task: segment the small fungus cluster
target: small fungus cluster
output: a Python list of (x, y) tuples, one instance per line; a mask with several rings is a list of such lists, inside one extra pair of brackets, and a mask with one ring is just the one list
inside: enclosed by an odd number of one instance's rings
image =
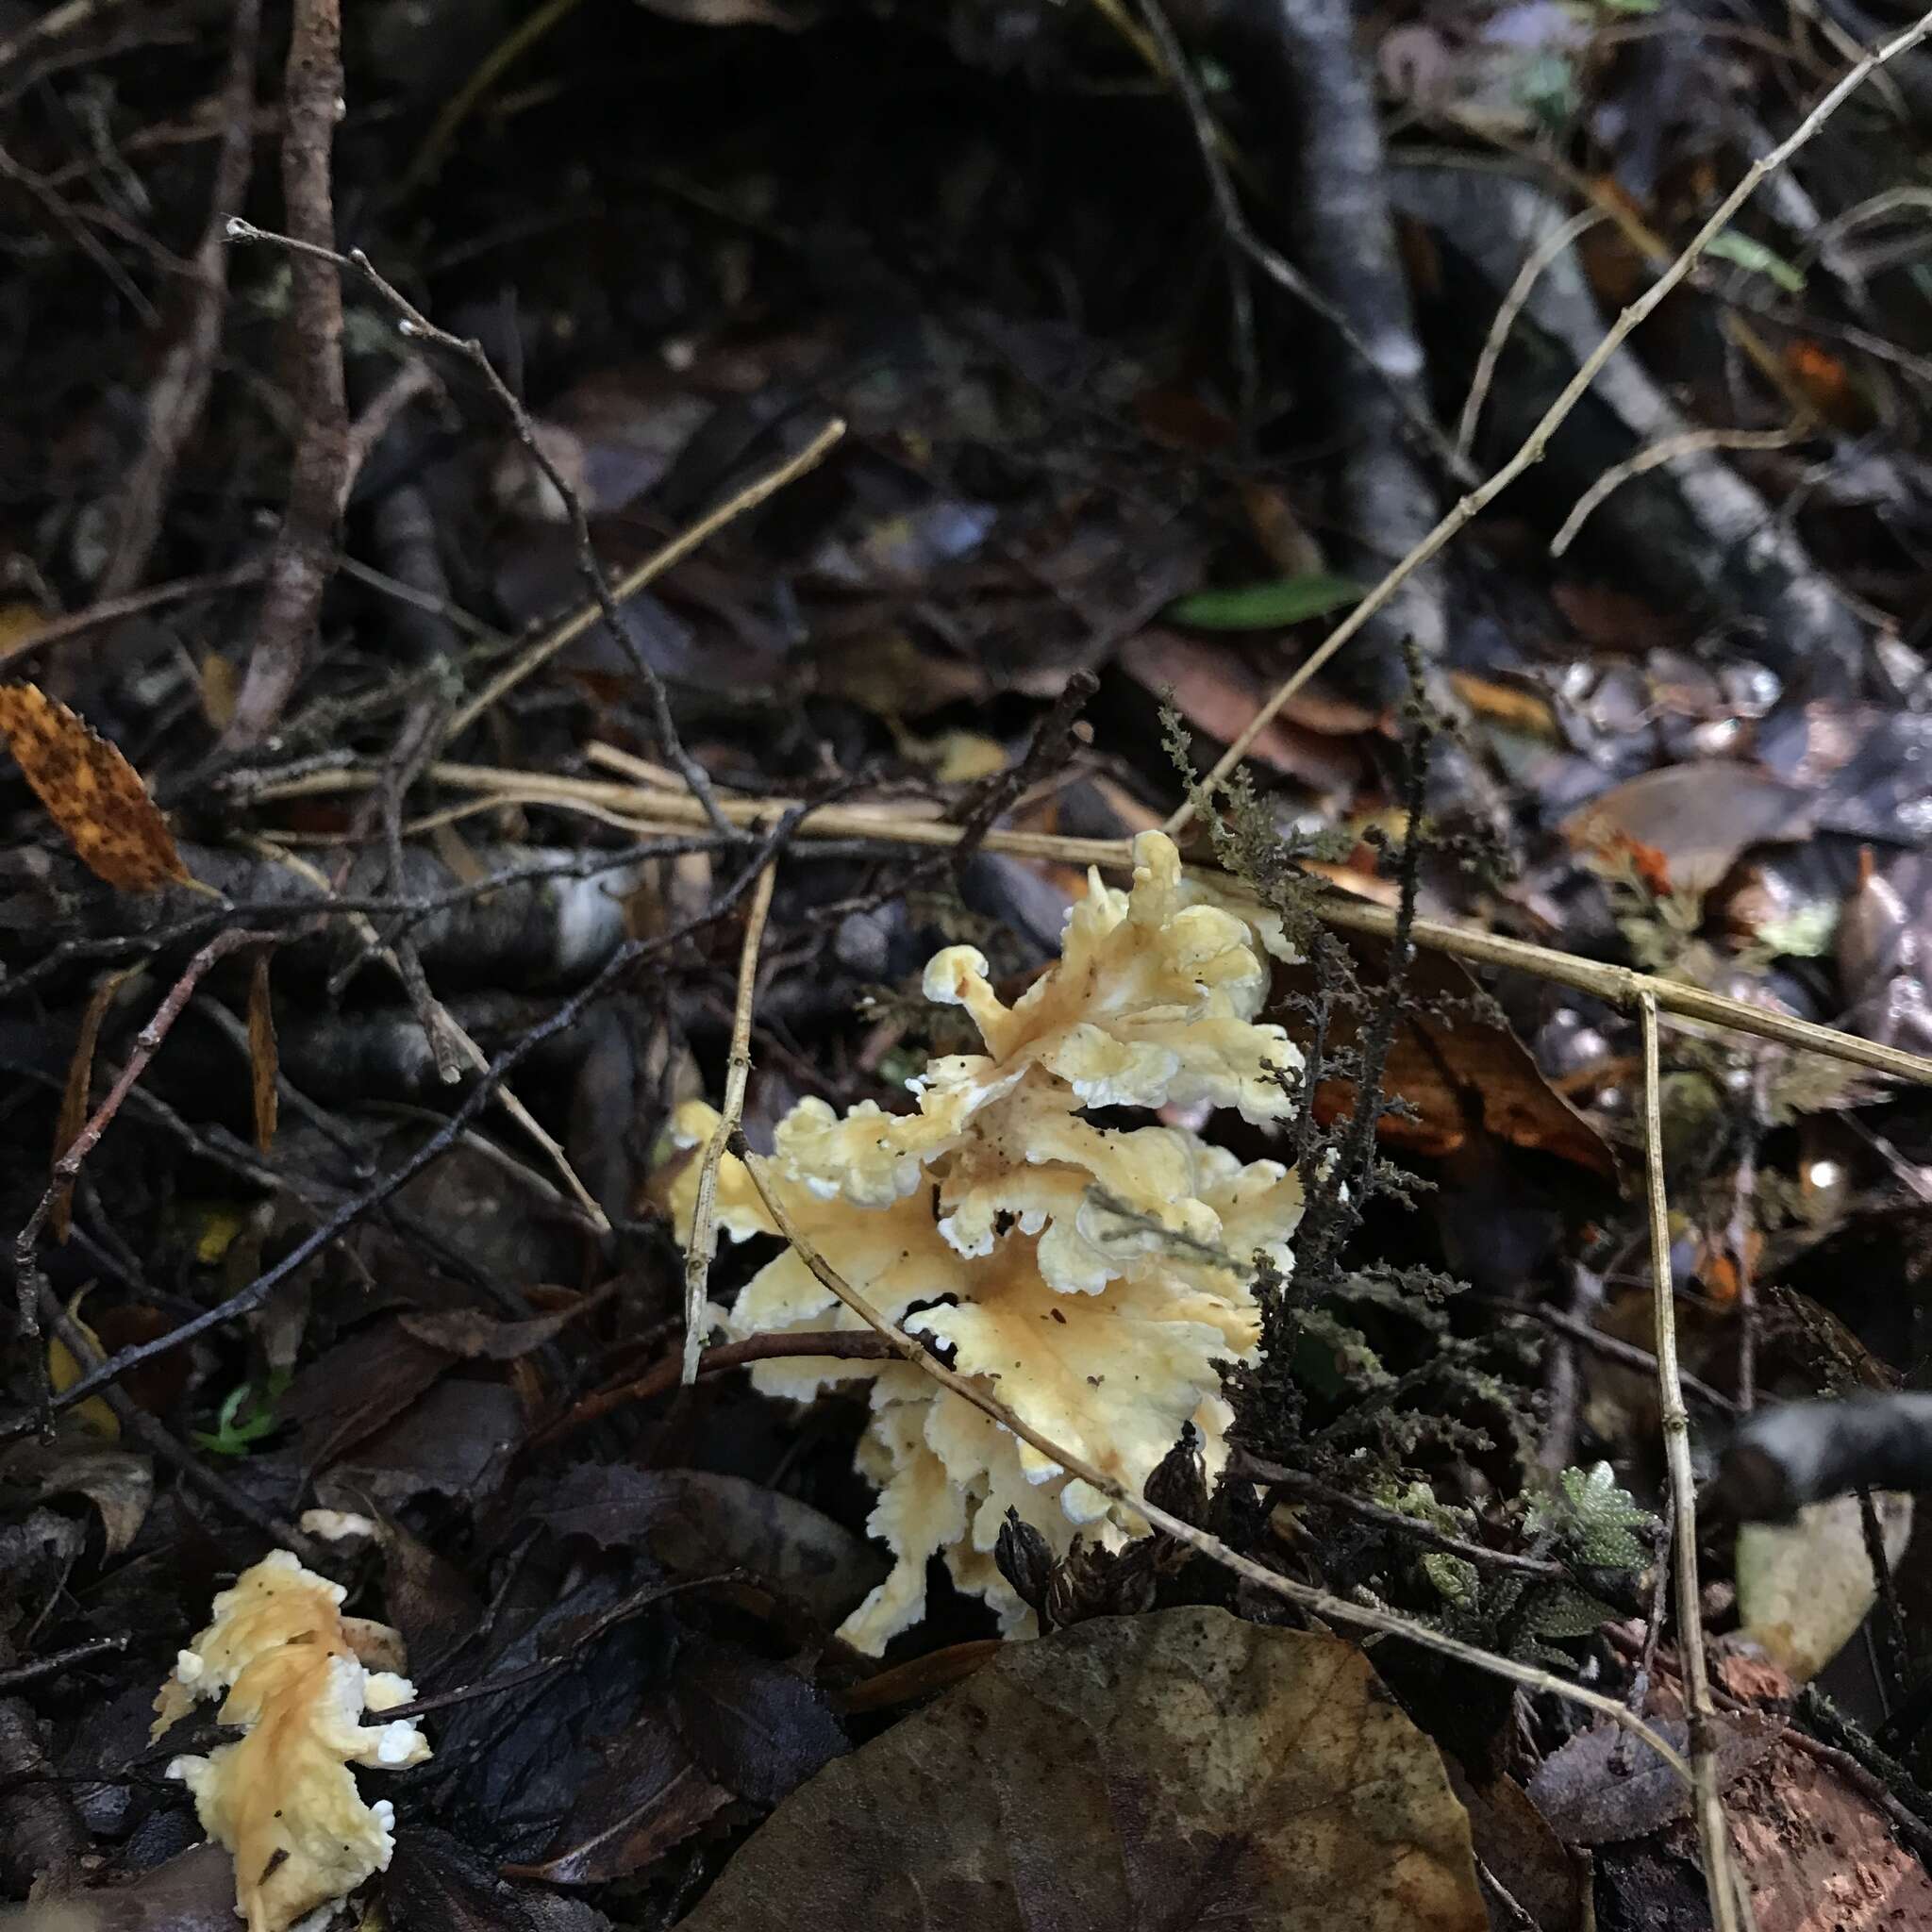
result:
[[(1153, 832), (1138, 840), (1132, 891), (1109, 890), (1096, 874), (1068, 920), (1061, 958), (1008, 1008), (995, 994), (978, 951), (955, 945), (935, 956), (924, 975), (926, 997), (967, 1009), (987, 1051), (936, 1058), (911, 1085), (918, 1109), (898, 1116), (863, 1102), (841, 1117), (820, 1099), (802, 1100), (777, 1126), (772, 1174), (788, 1213), (810, 1245), (880, 1312), (930, 1340), (1031, 1426), (1137, 1492), (1191, 1424), (1211, 1477), (1224, 1463), (1229, 1421), (1218, 1364), (1255, 1358), (1259, 1327), (1250, 1266), (1257, 1252), (1285, 1273), (1303, 1199), (1298, 1176), (1271, 1159), (1244, 1163), (1182, 1126), (1100, 1124), (1087, 1110), (1234, 1108), (1253, 1124), (1286, 1116), (1300, 1058), (1280, 1027), (1260, 1023), (1273, 956), (1291, 958), (1277, 917), (1187, 878), (1171, 840)], [(928, 1557), (941, 1552), (958, 1587), (988, 1601), (1012, 1634), (1031, 1616), (995, 1566), (993, 1545), (1009, 1507), (1063, 1554), (1077, 1534), (1114, 1549), (1146, 1529), (1143, 1518), (1075, 1477), (908, 1363), (803, 1357), (761, 1361), (751, 1372), (762, 1392), (808, 1401), (832, 1382), (870, 1380), (871, 1414), (857, 1463), (881, 1492), (867, 1527), (892, 1550), (894, 1568), (841, 1627), (844, 1639), (874, 1656), (924, 1615)], [(758, 1272), (723, 1320), (731, 1337), (862, 1325), (790, 1248)], [(736, 1240), (775, 1232), (748, 1174), (727, 1155), (718, 1175), (719, 1224)], [(672, 1210), (687, 1241), (695, 1207), (696, 1160), (672, 1185)], [(678, 1111), (679, 1139), (702, 1144), (717, 1116), (695, 1102)]]
[(202, 1700), (221, 1699), (220, 1722), (243, 1728), (244, 1736), (206, 1755), (178, 1756), (167, 1769), (192, 1790), (202, 1827), (234, 1855), (238, 1908), (252, 1932), (278, 1932), (344, 1896), (391, 1861), (392, 1813), (388, 1800), (363, 1804), (350, 1765), (398, 1769), (426, 1760), (431, 1747), (415, 1724), (400, 1718), (366, 1726), (360, 1719), (413, 1702), (414, 1687), (393, 1672), (366, 1668), (401, 1645), (388, 1627), (341, 1616), (343, 1590), (278, 1550), (249, 1569), (214, 1600), (212, 1621), (183, 1652), (156, 1701), (158, 1739)]

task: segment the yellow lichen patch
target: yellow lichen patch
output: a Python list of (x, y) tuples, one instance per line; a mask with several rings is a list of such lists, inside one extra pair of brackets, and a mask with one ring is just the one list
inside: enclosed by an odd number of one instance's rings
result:
[[(1191, 1424), (1211, 1475), (1227, 1458), (1220, 1363), (1255, 1357), (1260, 1317), (1248, 1282), (1257, 1253), (1283, 1271), (1303, 1202), (1298, 1177), (1274, 1161), (1245, 1163), (1178, 1126), (1103, 1127), (1084, 1108), (1208, 1104), (1263, 1123), (1287, 1116), (1299, 1057), (1279, 1027), (1260, 1023), (1272, 955), (1286, 956), (1279, 923), (1261, 908), (1220, 900), (1184, 877), (1172, 841), (1150, 833), (1139, 840), (1132, 892), (1111, 891), (1096, 876), (1069, 919), (1062, 959), (1009, 1008), (999, 1000), (974, 948), (946, 948), (926, 968), (926, 995), (970, 1012), (989, 1051), (933, 1059), (914, 1086), (916, 1111), (895, 1116), (868, 1102), (841, 1116), (820, 1100), (803, 1100), (777, 1127), (772, 1177), (803, 1238), (878, 1311), (949, 1350), (953, 1360), (1043, 1435), (1138, 1491)], [(958, 1587), (986, 1598), (1010, 1632), (1031, 1620), (990, 1557), (1009, 1507), (1064, 1553), (1077, 1533), (1115, 1548), (1146, 1525), (906, 1363), (801, 1357), (755, 1364), (753, 1383), (766, 1393), (808, 1400), (832, 1382), (870, 1381), (873, 1411), (858, 1466), (882, 1491), (867, 1526), (893, 1551), (894, 1571), (841, 1627), (847, 1641), (874, 1655), (924, 1614), (927, 1558), (942, 1553)], [(731, 1336), (858, 1327), (859, 1320), (788, 1249), (758, 1271), (723, 1320)], [(736, 1240), (775, 1231), (741, 1163), (726, 1156), (717, 1175), (721, 1226)], [(680, 1236), (689, 1237), (697, 1175), (692, 1162), (668, 1191)], [(676, 1138), (691, 1145), (708, 1141), (717, 1116), (694, 1104), (679, 1110)]]
[(384, 1625), (352, 1625), (341, 1616), (341, 1588), (304, 1569), (291, 1555), (277, 1551), (251, 1568), (214, 1601), (212, 1621), (183, 1652), (156, 1701), (158, 1739), (201, 1699), (223, 1698), (219, 1717), (246, 1735), (207, 1755), (177, 1757), (167, 1770), (191, 1787), (204, 1829), (235, 1856), (237, 1906), (252, 1932), (285, 1932), (298, 1918), (346, 1894), (390, 1862), (392, 1815), (388, 1800), (367, 1807), (358, 1793), (351, 1764), (396, 1769), (426, 1760), (430, 1747), (419, 1728), (405, 1719), (367, 1726), (361, 1716), (406, 1706), (416, 1694), (406, 1677), (366, 1668), (358, 1645), (390, 1649), (397, 1640)]

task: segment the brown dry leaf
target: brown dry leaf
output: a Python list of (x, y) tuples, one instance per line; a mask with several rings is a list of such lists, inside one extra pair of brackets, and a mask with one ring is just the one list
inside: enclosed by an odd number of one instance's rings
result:
[[(1391, 1046), (1384, 1072), (1384, 1094), (1408, 1103), (1415, 1117), (1385, 1116), (1376, 1129), (1382, 1143), (1437, 1159), (1454, 1154), (1483, 1132), (1520, 1147), (1557, 1156), (1608, 1179), (1616, 1178), (1615, 1159), (1607, 1144), (1587, 1119), (1548, 1083), (1526, 1046), (1507, 1027), (1461, 1011), (1452, 1023), (1431, 1012), (1446, 999), (1468, 1000), (1478, 989), (1470, 974), (1453, 959), (1424, 953), (1411, 959), (1404, 987), (1405, 1020)], [(1352, 1082), (1323, 1080), (1315, 1090), (1315, 1112), (1324, 1124), (1354, 1109), (1356, 1091)], [(1387, 951), (1377, 941), (1352, 935), (1347, 940), (1367, 985), (1384, 978)], [(1330, 1046), (1339, 1049), (1355, 1043), (1352, 1024), (1338, 1008), (1331, 1024)], [(1296, 985), (1312, 991), (1313, 974), (1297, 968)]]
[[(53, 1159), (57, 1165), (79, 1134), (88, 1118), (94, 1058), (101, 1023), (122, 986), (146, 970), (139, 966), (107, 974), (90, 995), (70, 1062), (55, 1133)], [(65, 1244), (71, 1230), (73, 1188), (71, 1183), (61, 1188), (53, 1206), (51, 1224), (56, 1241)]]
[(1805, 792), (1743, 763), (1710, 760), (1653, 771), (1611, 789), (1563, 821), (1560, 829), (1574, 847), (1584, 852), (1624, 842), (1660, 854), (1671, 885), (1681, 891), (1707, 891), (1717, 885), (1746, 848), (1764, 841), (1807, 840), (1814, 830), (1812, 803)]
[[(1679, 1774), (1645, 1744), (1632, 1740), (1621, 1726), (1605, 1723), (1572, 1739), (1543, 1761), (1528, 1784), (1527, 1794), (1557, 1836), (1572, 1845), (1593, 1845), (1641, 1838), (1691, 1812), (1691, 1792)], [(1723, 1715), (1716, 1722), (1716, 1764), (1721, 1790), (1774, 1748), (1784, 1726), (1782, 1719), (1753, 1713)], [(1659, 1734), (1681, 1754), (1688, 1749), (1688, 1727), (1681, 1719), (1655, 1720)]]
[(1516, 1780), (1501, 1775), (1476, 1786), (1453, 1763), (1448, 1766), (1453, 1789), (1469, 1812), (1475, 1854), (1489, 1873), (1533, 1919), (1540, 1932), (1586, 1932), (1592, 1925), (1589, 1857), (1565, 1848)]
[(168, 882), (187, 882), (191, 879), (164, 820), (134, 769), (117, 748), (95, 733), (70, 708), (48, 698), (36, 685), (0, 685), (0, 730), (30, 786), (85, 864), (108, 884), (127, 891), (149, 891)]
[(273, 1143), (278, 1119), (278, 1046), (271, 999), (269, 954), (264, 949), (254, 956), (247, 1007), (247, 1030), (251, 1074), (251, 1093), (255, 1137), (258, 1151), (267, 1155)]
[[(1128, 675), (1156, 696), (1169, 695), (1181, 715), (1207, 737), (1225, 745), (1238, 738), (1271, 694), (1272, 683), (1255, 673), (1243, 653), (1225, 643), (1206, 642), (1162, 627), (1149, 627), (1124, 642), (1117, 659)], [(1320, 791), (1352, 796), (1366, 773), (1362, 756), (1345, 741), (1378, 728), (1381, 714), (1333, 695), (1306, 691), (1297, 694), (1254, 741), (1249, 757)]]
[(1553, 709), (1546, 698), (1524, 687), (1462, 672), (1450, 672), (1450, 684), (1476, 717), (1546, 741), (1559, 741), (1562, 734)]
[(790, 1932), (794, 1925), (866, 1925), (870, 1932), (1010, 1932), (1048, 1925), (1073, 1931), (1237, 1924), (1374, 1932), (1483, 1932), (1488, 1922), (1474, 1866), (1467, 1815), (1451, 1793), (1440, 1756), (1382, 1690), (1359, 1649), (1329, 1636), (1247, 1624), (1216, 1608), (1186, 1607), (1128, 1619), (1095, 1619), (1035, 1642), (1010, 1644), (977, 1674), (806, 1783), (744, 1846), (685, 1924), (686, 1932)]

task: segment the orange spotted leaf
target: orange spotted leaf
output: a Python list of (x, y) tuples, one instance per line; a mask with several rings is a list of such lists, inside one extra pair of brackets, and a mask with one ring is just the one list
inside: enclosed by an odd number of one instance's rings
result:
[(36, 685), (0, 684), (0, 730), (27, 781), (83, 862), (108, 885), (141, 891), (191, 879), (163, 817), (125, 757), (65, 706), (48, 698)]

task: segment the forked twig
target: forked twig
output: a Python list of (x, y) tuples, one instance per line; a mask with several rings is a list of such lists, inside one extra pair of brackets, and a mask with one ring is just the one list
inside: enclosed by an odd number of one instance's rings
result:
[(1233, 1550), (1221, 1540), (1127, 1490), (1118, 1479), (1052, 1441), (972, 1380), (944, 1365), (907, 1330), (885, 1317), (841, 1277), (799, 1231), (768, 1180), (768, 1163), (746, 1146), (741, 1132), (734, 1137), (731, 1151), (742, 1160), (776, 1229), (819, 1281), (906, 1358), (941, 1385), (1067, 1471), (1174, 1539), (1252, 1584), (1319, 1617), (1403, 1639), (1532, 1690), (1556, 1695), (1595, 1710), (1641, 1739), (1678, 1775), (1689, 1781), (1690, 1770), (1679, 1754), (1654, 1729), (1614, 1699), (1516, 1660), (1490, 1653), (1381, 1607), (1351, 1602), (1294, 1581)]
[(1643, 1054), (1643, 1122), (1655, 1338), (1662, 1434), (1671, 1499), (1678, 1645), (1685, 1688), (1694, 1806), (1702, 1857), (1716, 1932), (1739, 1932), (1738, 1894), (1728, 1828), (1720, 1795), (1715, 1713), (1703, 1641), (1698, 1577), (1695, 1484), (1690, 1459), (1688, 1417), (1678, 1374), (1673, 1274), (1661, 1135), (1659, 1029), (1656, 998), (1646, 991), (1639, 1001)]
[(60, 1154), (40, 1201), (15, 1239), (13, 1257), (21, 1328), (33, 1357), (37, 1404), (42, 1429), (51, 1426), (51, 1393), (44, 1353), (40, 1348), (40, 1291), (43, 1284), (36, 1255), (40, 1235), (55, 1207), (72, 1186), (86, 1160), (167, 1036), (203, 977), (222, 958), (247, 946), (261, 943), (271, 936), (237, 926), (220, 934), (204, 945), (192, 958), (135, 1040), (133, 1050), (105, 1098)]
[(1660, 440), (1604, 472), (1578, 499), (1548, 546), (1551, 558), (1562, 558), (1593, 511), (1623, 484), (1681, 457), (1711, 450), (1763, 451), (1786, 448), (1813, 433), (1815, 425), (1801, 422), (1775, 430), (1757, 431), (1711, 427), (1690, 430)]
[(1624, 308), (1508, 460), (1479, 488), (1462, 498), (1370, 591), (1272, 695), (1214, 766), (1200, 788), (1189, 794), (1166, 824), (1172, 834), (1193, 817), (1197, 799), (1210, 795), (1243, 759), (1257, 738), (1295, 693), (1384, 608), (1411, 575), (1439, 553), (1470, 521), (1545, 455), (1549, 440), (1585, 395), (1608, 359), (1690, 272), (1763, 181), (1807, 144), (1849, 96), (1877, 70), (1932, 35), (1932, 11), (1850, 67), (1788, 137), (1756, 160), (1690, 242), (1643, 293)]
[(772, 899), (776, 868), (775, 859), (761, 871), (750, 902), (741, 953), (722, 1113), (703, 1155), (697, 1176), (691, 1235), (686, 1247), (685, 1286), (686, 1330), (680, 1380), (687, 1388), (696, 1382), (706, 1332), (704, 1314), (709, 1272), (717, 1243), (717, 1176), (726, 1143), (740, 1129), (750, 1067), (749, 1041), (754, 1012), (758, 962)]
[(1455, 445), (1458, 455), (1467, 459), (1472, 452), (1482, 408), (1493, 382), (1494, 374), (1514, 325), (1544, 271), (1591, 228), (1609, 218), (1603, 209), (1591, 207), (1571, 216), (1534, 246), (1525, 258), (1497, 310), (1485, 340), (1458, 423)]

